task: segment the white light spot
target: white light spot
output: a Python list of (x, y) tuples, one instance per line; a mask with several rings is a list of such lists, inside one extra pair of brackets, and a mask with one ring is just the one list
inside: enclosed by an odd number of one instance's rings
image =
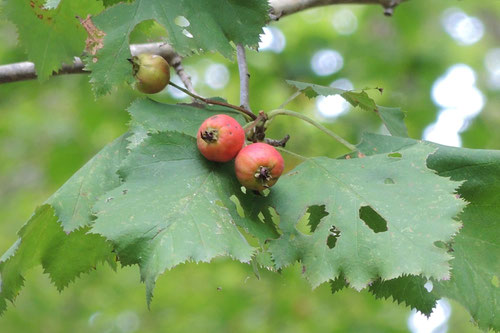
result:
[(184, 16), (178, 16), (174, 19), (174, 23), (179, 26), (182, 27), (187, 27), (191, 24), (190, 23)]
[(212, 64), (208, 66), (205, 72), (204, 79), (205, 83), (213, 89), (221, 89), (225, 87), (229, 81), (230, 75), (229, 71), (225, 65), (219, 64)]
[(343, 59), (340, 53), (334, 50), (320, 50), (314, 54), (311, 60), (311, 67), (315, 74), (321, 76), (325, 76), (330, 75), (339, 71), (343, 66)]
[(194, 37), (188, 30), (184, 29), (183, 28), (182, 32), (185, 36), (189, 38), (193, 38)]
[(281, 53), (284, 49), (286, 45), (286, 39), (284, 35), (280, 29), (273, 27), (264, 27), (263, 29), (264, 33), (260, 35), (259, 51), (271, 51), (277, 53)]
[(468, 126), (471, 120), (481, 112), (485, 104), (485, 98), (481, 91), (475, 86), (476, 82), (476, 75), (473, 69), (466, 65), (462, 64), (458, 64), (449, 68), (445, 74), (437, 79), (432, 88), (431, 93), (434, 103), (443, 108), (438, 114), (437, 121), (428, 126), (424, 131), (423, 138), (426, 140), (450, 146), (461, 146), (461, 139), (459, 133), (463, 132)]
[(446, 32), (460, 44), (465, 45), (471, 45), (481, 40), (484, 34), (484, 25), (481, 20), (475, 17), (471, 17), (459, 9), (457, 8), (449, 8), (443, 13), (442, 20), (442, 24)]
[(351, 10), (347, 9), (341, 9), (334, 14), (332, 20), (332, 24), (334, 28), (339, 34), (344, 35), (349, 35), (353, 33), (357, 30), (358, 24), (357, 18), (355, 14)]
[(490, 88), (496, 90), (500, 90), (500, 48), (496, 48), (488, 51), (485, 57), (484, 62), (485, 66), (488, 71), (489, 75), (489, 79), (488, 83)]
[[(321, 116), (331, 119), (335, 118), (345, 113), (350, 109), (350, 105), (345, 99), (338, 95), (334, 95), (330, 96), (319, 96), (316, 100), (316, 106)], [(342, 78), (331, 83), (330, 86), (336, 88), (346, 90), (350, 90), (354, 89), (353, 84), (348, 79)]]
[(135, 312), (131, 311), (124, 311), (117, 316), (115, 322), (116, 327), (118, 328), (119, 332), (125, 333), (129, 333), (137, 331), (140, 325), (140, 320), (138, 316)]
[(436, 104), (444, 108), (453, 108), (458, 109), (461, 114), (465, 117), (474, 117), (483, 109), (485, 102), (485, 97), (475, 85), (476, 81), (476, 75), (473, 69), (466, 65), (462, 64), (458, 64), (449, 68), (445, 74), (436, 80), (432, 88), (432, 98)]
[(422, 314), (413, 310), (410, 315), (407, 322), (409, 330), (413, 333), (445, 333), (447, 330), (447, 323), (450, 317), (452, 311), (451, 306), (448, 301), (442, 299), (437, 301), (437, 304), (429, 318)]
[(427, 281), (424, 286), (425, 289), (429, 292), (431, 292), (433, 289), (433, 285), (432, 281)]

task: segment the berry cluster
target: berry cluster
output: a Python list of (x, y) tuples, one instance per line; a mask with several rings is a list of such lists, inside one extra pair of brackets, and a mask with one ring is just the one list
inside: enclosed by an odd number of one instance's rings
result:
[(227, 115), (219, 114), (208, 118), (201, 125), (197, 134), (197, 146), (202, 155), (209, 160), (219, 162), (227, 162), (235, 158), (235, 168), (236, 176), (240, 183), (247, 188), (252, 190), (261, 191), (274, 185), (283, 172), (284, 166), (284, 162), (282, 156), (273, 146), (261, 142), (253, 143), (244, 147), (245, 141), (245, 131), (235, 119)]

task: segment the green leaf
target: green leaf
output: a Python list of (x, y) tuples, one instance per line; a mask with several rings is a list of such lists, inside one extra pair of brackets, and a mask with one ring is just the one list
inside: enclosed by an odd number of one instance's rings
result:
[(168, 131), (175, 131), (195, 137), (202, 122), (209, 117), (221, 113), (229, 115), (236, 119), (240, 124), (244, 124), (245, 120), (241, 114), (228, 108), (217, 106), (218, 107), (199, 104), (186, 105), (180, 104), (175, 105), (159, 103), (149, 99), (138, 99), (127, 109), (131, 117), (130, 125), (132, 132), (139, 134), (130, 139), (136, 140), (135, 145), (141, 142), (140, 137), (144, 138), (147, 133), (154, 133)]
[(82, 273), (90, 272), (99, 262), (107, 262), (114, 268), (114, 257), (111, 246), (101, 235), (87, 234), (88, 228), (79, 229), (68, 234), (64, 232), (56, 216), (53, 208), (49, 205), (43, 205), (38, 208), (30, 219), (19, 232), (19, 240), (2, 257), (0, 263), (0, 314), (6, 309), (7, 301), (13, 302), (24, 283), (23, 275), (34, 266), (41, 264), (48, 275), (57, 288), (61, 290)]
[[(500, 254), (498, 241), (500, 237), (500, 208), (498, 204), (500, 197), (500, 151), (457, 148), (431, 144), (438, 148), (435, 154), (431, 155), (428, 161), (429, 168), (436, 170), (439, 175), (445, 176), (457, 181), (465, 181), (458, 191), (459, 195), (470, 203), (459, 216), (464, 225), (451, 245), (453, 258), (451, 262), (452, 268), (451, 280), (434, 282), (434, 292), (441, 296), (455, 299), (468, 309), (480, 328), (500, 330), (500, 317), (498, 311), (498, 305), (500, 301), (500, 288), (498, 281), (500, 274)], [(359, 148), (366, 154), (394, 152), (419, 143), (415, 140), (371, 134), (365, 134)]]
[[(198, 151), (195, 138), (177, 133), (155, 133), (130, 152), (120, 171), (125, 182), (119, 187), (109, 192), (99, 200), (95, 207), (97, 218), (91, 231), (103, 235), (114, 243), (122, 264), (139, 264), (141, 271), (141, 280), (146, 282), (147, 299), (149, 304), (156, 279), (162, 272), (188, 260), (207, 262), (217, 256), (228, 256), (243, 262), (249, 262), (254, 251), (240, 232), (230, 211), (227, 204), (231, 195), (241, 190), (234, 177), (231, 163), (213, 163), (204, 159)], [(255, 226), (264, 225), (259, 221), (254, 221)]]
[(324, 96), (335, 95), (339, 95), (341, 96), (354, 107), (359, 106), (361, 109), (369, 111), (377, 111), (377, 106), (374, 100), (369, 97), (367, 93), (363, 90), (359, 92), (346, 90), (341, 89), (332, 87), (313, 84), (296, 81), (287, 80), (286, 82), (299, 90), (303, 92), (310, 98), (314, 98), (320, 95)]
[(438, 299), (434, 293), (428, 291), (424, 286), (427, 281), (424, 277), (409, 275), (390, 280), (384, 281), (378, 280), (371, 284), (368, 290), (378, 298), (390, 299), (390, 297), (399, 304), (404, 303), (413, 309), (415, 309), (428, 316), (430, 315)]
[(404, 137), (408, 137), (407, 129), (404, 120), (406, 116), (404, 112), (399, 108), (391, 108), (387, 107), (377, 106), (378, 113), (384, 124), (389, 131), (391, 135), (395, 136)]
[[(359, 290), (378, 278), (386, 280), (395, 278), (405, 274), (413, 274), (440, 279), (449, 277), (449, 261), (452, 257), (433, 243), (437, 241), (449, 241), (461, 225), (453, 219), (465, 205), (464, 201), (455, 197), (454, 192), (459, 183), (438, 176), (426, 167), (426, 159), (435, 149), (429, 145), (419, 144), (402, 151), (399, 157), (385, 154), (356, 159), (335, 160), (327, 158), (314, 158), (308, 160), (282, 178), (268, 196), (281, 217), (280, 229), (284, 232), (280, 239), (270, 242), (270, 250), (278, 268), (288, 265), (299, 259), (305, 267), (305, 276), (314, 287), (343, 273), (346, 279), (352, 287)], [(329, 214), (323, 218), (311, 235), (301, 234), (294, 225), (311, 205), (325, 205), (325, 209)], [(361, 219), (364, 209), (378, 215), (385, 223), (386, 231), (375, 230)]]
[(78, 171), (55, 193), (46, 201), (53, 206), (58, 216), (65, 231), (70, 231), (85, 226), (90, 225), (92, 221), (92, 215), (91, 208), (95, 203), (98, 198), (108, 191), (120, 185), (120, 179), (116, 172), (119, 166), (127, 153), (126, 147), (129, 134), (125, 134), (120, 137), (104, 148), (97, 154)]
[(76, 16), (86, 18), (89, 14), (93, 15), (101, 11), (102, 7), (99, 1), (82, 1), (62, 0), (58, 3), (49, 3), (49, 8), (44, 8), (45, 0), (7, 0), (5, 4), (5, 12), (9, 20), (16, 24), (19, 35), (19, 39), (27, 51), (29, 60), (34, 62), (39, 80), (44, 80), (61, 68), (63, 63), (71, 64), (76, 56), (81, 55), (85, 47), (86, 33)]
[(154, 19), (167, 30), (169, 42), (179, 54), (186, 55), (203, 51), (216, 51), (231, 59), (235, 49), (230, 43), (256, 46), (259, 41), (259, 35), (268, 18), (268, 10), (269, 6), (266, 0), (186, 0), (182, 1), (172, 0), (137, 0), (132, 3), (121, 3), (110, 7), (101, 14), (93, 19), (98, 28), (106, 33), (104, 40), (104, 46), (97, 54), (98, 62), (88, 61), (87, 66), (92, 71), (91, 80), (95, 92), (97, 96), (109, 93), (113, 87), (124, 82), (133, 83), (132, 67), (127, 60), (131, 56), (129, 48), (129, 37), (136, 25), (146, 20)]

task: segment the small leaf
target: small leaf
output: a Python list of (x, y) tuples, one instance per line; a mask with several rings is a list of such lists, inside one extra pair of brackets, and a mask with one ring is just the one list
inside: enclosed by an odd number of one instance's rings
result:
[(409, 275), (386, 281), (377, 280), (369, 287), (369, 291), (377, 298), (382, 298), (387, 299), (391, 297), (397, 304), (404, 303), (408, 306), (419, 311), (427, 316), (430, 315), (437, 302), (438, 298), (434, 293), (427, 291), (424, 285), (427, 281), (424, 277)]
[(337, 88), (307, 83), (295, 81), (287, 80), (286, 82), (299, 90), (303, 92), (310, 98), (314, 98), (320, 95), (324, 96), (335, 95), (339, 95), (341, 96), (354, 107), (359, 106), (361, 109), (371, 111), (377, 111), (377, 106), (374, 100), (369, 97), (367, 93), (363, 90), (359, 92), (354, 91), (350, 91)]
[(404, 120), (406, 116), (404, 112), (399, 108), (392, 108), (377, 106), (378, 113), (384, 124), (391, 134), (391, 135), (395, 136), (404, 137), (408, 137), (407, 129)]

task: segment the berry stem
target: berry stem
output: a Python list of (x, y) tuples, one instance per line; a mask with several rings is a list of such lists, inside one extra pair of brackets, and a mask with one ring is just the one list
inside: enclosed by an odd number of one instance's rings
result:
[(293, 152), (284, 148), (280, 147), (275, 147), (277, 150), (283, 152), (292, 156), (298, 159), (305, 161), (309, 159), (309, 158)]
[(171, 81), (170, 80), (169, 84), (179, 90), (194, 98), (204, 102), (204, 103), (208, 104), (224, 106), (233, 109), (242, 113), (246, 116), (252, 120), (254, 120), (258, 117), (255, 114), (248, 110), (242, 107), (237, 106), (227, 103), (219, 101), (208, 99), (205, 98), (197, 95), (181, 87)]
[(304, 121), (309, 123), (325, 133), (339, 142), (349, 149), (353, 151), (358, 150), (355, 146), (344, 139), (340, 136), (325, 127), (319, 123), (304, 115), (290, 110), (282, 109), (277, 109), (269, 112), (268, 116), (269, 120), (273, 119), (275, 116), (282, 115), (286, 115), (298, 118)]

